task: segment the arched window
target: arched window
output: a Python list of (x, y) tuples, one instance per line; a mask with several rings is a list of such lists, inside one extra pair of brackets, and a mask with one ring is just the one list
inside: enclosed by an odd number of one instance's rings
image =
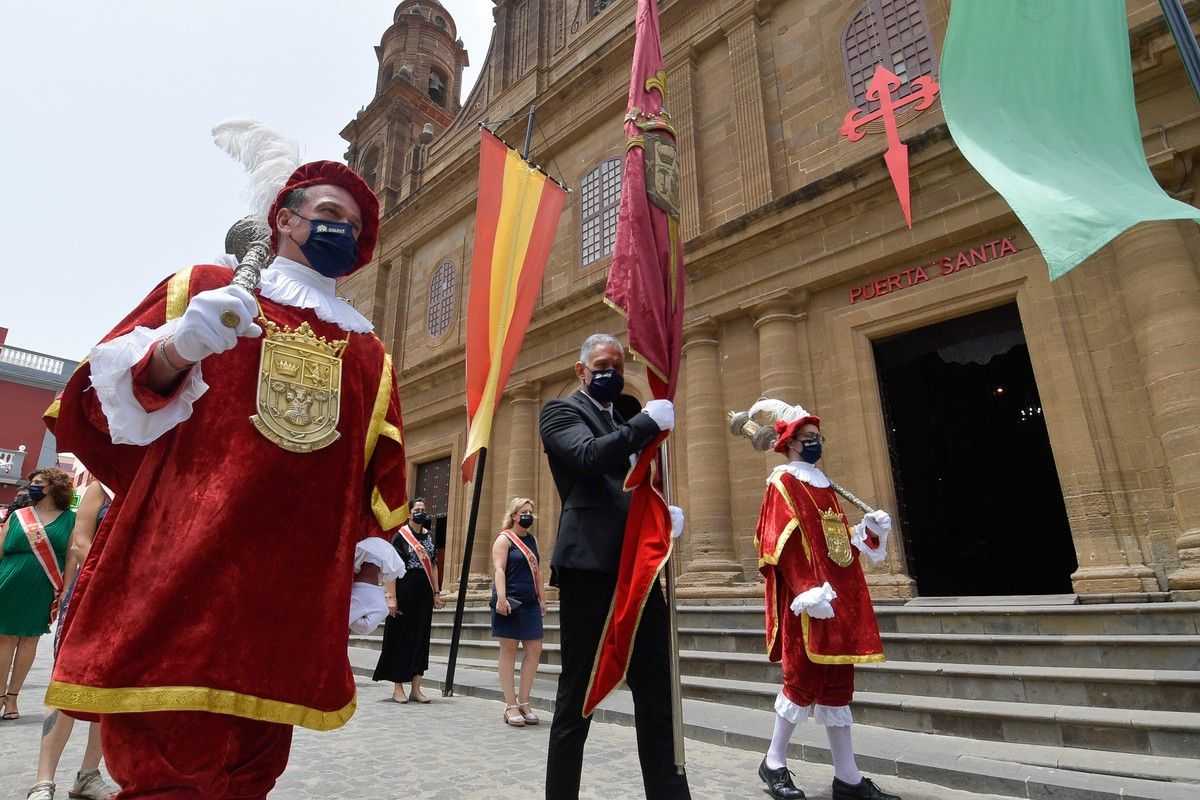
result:
[(603, 162), (585, 176), (581, 182), (580, 199), (581, 263), (585, 267), (611, 255), (613, 251), (620, 201), (622, 178), (622, 161), (617, 157)]
[(904, 82), (897, 94), (908, 94), (911, 78), (936, 74), (936, 57), (922, 0), (866, 0), (847, 25), (843, 43), (844, 64), (851, 102), (856, 107), (871, 111), (878, 109), (878, 102), (866, 100), (866, 92), (877, 65), (881, 64), (899, 77)]
[(440, 264), (434, 272), (430, 282), (427, 321), (427, 333), (433, 339), (440, 339), (449, 328), (454, 316), (456, 275), (455, 265), (448, 260)]
[(436, 16), (434, 19), (435, 24), (442, 29), (446, 29), (446, 23), (445, 19), (441, 16)]
[(446, 101), (446, 78), (439, 72), (431, 69), (429, 78), (428, 95), (436, 104), (444, 106)]
[(377, 190), (379, 155), (379, 148), (376, 146), (372, 146), (363, 157), (360, 162), (358, 172), (363, 179), (373, 190)]
[(385, 67), (383, 72), (382, 81), (384, 85), (388, 84), (394, 77), (394, 64), (389, 63)]

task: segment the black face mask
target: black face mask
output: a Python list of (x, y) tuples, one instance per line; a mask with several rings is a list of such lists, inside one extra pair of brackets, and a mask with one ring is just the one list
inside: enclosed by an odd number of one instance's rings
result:
[(34, 503), (40, 502), (45, 496), (45, 488), (41, 486), (31, 484), (27, 488), (27, 493), (31, 501)]
[(427, 525), (429, 521), (429, 517), (427, 513), (423, 511), (417, 511), (412, 514), (412, 521), (423, 527)]
[(518, 519), (518, 524), (523, 528), (527, 529), (531, 527), (534, 521), (534, 518), (532, 514), (521, 514)]
[(295, 216), (310, 222), (309, 238), (299, 247), (313, 269), (326, 277), (336, 278), (346, 274), (352, 270), (358, 258), (358, 247), (355, 233), (352, 224), (305, 218), (292, 212)]
[(821, 441), (815, 441), (811, 442), (802, 442), (799, 452), (799, 459), (807, 463), (814, 464), (821, 459), (823, 447)]
[(619, 397), (624, 386), (623, 376), (614, 369), (593, 371), (591, 381), (587, 384), (586, 389), (589, 395), (599, 403), (606, 404), (610, 403)]

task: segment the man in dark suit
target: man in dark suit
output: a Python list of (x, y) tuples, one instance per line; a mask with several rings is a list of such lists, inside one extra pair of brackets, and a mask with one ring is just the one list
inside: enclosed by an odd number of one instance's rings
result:
[[(586, 691), (613, 596), (630, 500), (622, 486), (633, 457), (660, 432), (674, 427), (674, 408), (668, 400), (649, 400), (643, 410), (624, 420), (612, 406), (623, 388), (624, 352), (618, 340), (607, 334), (595, 334), (585, 341), (574, 370), (581, 387), (572, 396), (547, 402), (540, 416), (540, 434), (563, 506), (552, 560), (551, 584), (559, 588), (562, 668), (548, 750), (546, 800), (577, 800), (584, 747), (591, 720), (581, 715)], [(691, 797), (686, 778), (674, 768), (666, 603), (660, 586), (654, 582), (637, 630), (626, 679), (633, 697), (639, 755), (647, 800), (686, 800)], [(682, 513), (672, 508), (677, 533), (682, 527)]]

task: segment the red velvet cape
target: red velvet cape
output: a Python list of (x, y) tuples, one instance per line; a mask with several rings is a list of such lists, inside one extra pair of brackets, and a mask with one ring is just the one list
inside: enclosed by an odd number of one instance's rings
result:
[[(242, 339), (231, 351), (204, 359), (201, 372), (210, 389), (196, 401), (190, 418), (145, 447), (113, 444), (85, 362), (46, 416), (62, 449), (75, 453), (119, 497), (105, 518), (72, 598), (46, 703), (77, 715), (168, 710), (201, 710), (318, 729), (338, 728), (354, 713), (355, 687), (347, 656), (349, 601), (356, 541), (396, 528), (407, 516), (400, 406), (390, 359), (374, 335), (350, 333), (317, 318), (313, 310), (283, 306), (259, 296), (263, 315), (292, 330), (306, 321), (318, 336), (349, 342), (344, 352), (338, 440), (323, 449), (304, 454), (285, 451), (253, 427), (261, 339)], [(104, 341), (141, 326), (155, 328), (180, 315), (193, 294), (230, 283), (230, 269), (198, 265), (163, 281)]]
[[(830, 557), (822, 526), (821, 511), (834, 511), (839, 515), (848, 537), (850, 530), (836, 494), (831, 488), (819, 488), (800, 481), (788, 472), (776, 472), (768, 486), (761, 509), (755, 539), (759, 555), (759, 569), (765, 580), (766, 643), (769, 659), (775, 663), (786, 657), (806, 657), (815, 663), (832, 664), (853, 664), (885, 661), (883, 649), (871, 601), (856, 549), (851, 546), (852, 559), (847, 567), (839, 567)], [(831, 603), (836, 615), (830, 619), (812, 619), (805, 613), (796, 618), (789, 606), (799, 593), (829, 583), (838, 597)], [(805, 653), (782, 653), (781, 625), (800, 624)]]

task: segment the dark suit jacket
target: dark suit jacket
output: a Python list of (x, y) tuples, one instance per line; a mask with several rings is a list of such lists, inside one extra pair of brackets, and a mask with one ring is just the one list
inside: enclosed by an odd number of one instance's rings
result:
[(540, 434), (562, 505), (557, 540), (551, 559), (552, 567), (593, 571), (617, 575), (630, 496), (622, 487), (630, 466), (629, 456), (643, 449), (660, 432), (655, 422), (645, 414), (635, 414), (627, 423), (615, 416), (616, 430), (612, 431), (602, 411), (580, 390), (570, 397), (550, 401), (543, 407), (540, 417)]

